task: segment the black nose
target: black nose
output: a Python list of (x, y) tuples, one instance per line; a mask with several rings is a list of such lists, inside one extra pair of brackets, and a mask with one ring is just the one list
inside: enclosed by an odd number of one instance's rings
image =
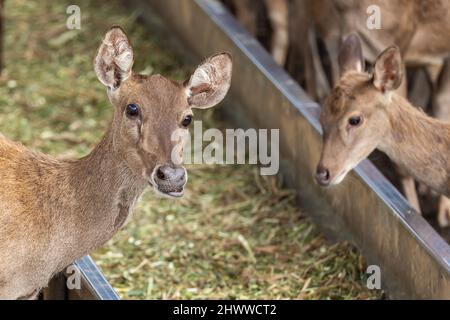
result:
[(178, 167), (174, 167), (176, 168), (169, 166), (165, 165), (159, 167), (156, 172), (156, 178), (161, 181), (170, 182), (176, 183), (185, 180), (185, 172), (184, 168)]
[(315, 177), (318, 184), (322, 186), (329, 186), (330, 182), (330, 173), (328, 169), (321, 165), (320, 164), (317, 168), (316, 174)]

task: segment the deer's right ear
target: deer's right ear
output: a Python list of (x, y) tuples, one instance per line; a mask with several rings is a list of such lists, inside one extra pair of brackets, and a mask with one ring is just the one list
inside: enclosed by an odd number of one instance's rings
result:
[(204, 61), (196, 70), (185, 85), (188, 102), (190, 107), (204, 109), (212, 107), (221, 102), (227, 93), (231, 85), (232, 67), (232, 59), (230, 54), (226, 53), (222, 53), (213, 56)]
[(341, 47), (338, 58), (340, 73), (342, 75), (349, 71), (364, 72), (364, 59), (363, 55), (361, 42), (359, 36), (353, 33), (348, 36), (344, 41)]
[(112, 27), (106, 34), (98, 50), (94, 63), (95, 71), (99, 80), (106, 86), (111, 89), (115, 89), (119, 87), (122, 82), (130, 76), (134, 60), (134, 53), (128, 38), (123, 30), (119, 27)]

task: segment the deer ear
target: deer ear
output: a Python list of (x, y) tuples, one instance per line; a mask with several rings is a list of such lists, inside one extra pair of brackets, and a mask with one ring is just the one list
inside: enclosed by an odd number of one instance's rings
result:
[(358, 35), (353, 33), (348, 36), (344, 41), (341, 47), (338, 59), (341, 76), (342, 75), (349, 71), (364, 72), (364, 59), (362, 51), (362, 47), (360, 39)]
[(390, 91), (397, 89), (401, 85), (403, 74), (403, 65), (401, 56), (399, 48), (396, 46), (391, 46), (381, 53), (378, 57), (375, 63), (374, 70), (374, 75), (373, 82), (375, 87), (379, 90), (383, 92)]
[(115, 89), (119, 87), (123, 81), (127, 79), (130, 76), (134, 60), (134, 54), (130, 43), (124, 31), (119, 27), (112, 27), (106, 34), (98, 50), (94, 63), (94, 68), (98, 78), (104, 85), (111, 89)]
[(197, 108), (204, 109), (212, 107), (221, 102), (227, 93), (231, 84), (232, 68), (232, 58), (230, 54), (226, 53), (222, 53), (213, 56), (204, 61), (195, 71), (186, 84), (186, 92), (189, 105), (193, 108)]

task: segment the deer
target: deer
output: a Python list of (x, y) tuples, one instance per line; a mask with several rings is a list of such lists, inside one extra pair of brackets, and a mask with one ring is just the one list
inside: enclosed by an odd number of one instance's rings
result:
[(161, 75), (145, 75), (134, 73), (132, 69), (135, 54), (128, 38), (123, 29), (115, 25), (106, 32), (95, 57), (94, 68), (99, 81), (106, 87), (108, 97), (114, 108), (114, 115), (103, 137), (90, 154), (78, 160), (63, 160), (31, 150), (16, 142), (0, 137), (0, 239), (0, 299), (35, 299), (53, 276), (78, 259), (108, 241), (127, 222), (144, 190), (149, 188), (164, 196), (175, 199), (183, 196), (187, 180), (187, 171), (178, 161), (182, 154), (178, 155), (177, 161), (173, 160), (172, 150), (180, 141), (170, 138), (175, 130), (186, 132), (193, 116), (193, 109), (205, 109), (215, 106), (223, 100), (231, 86), (232, 60), (230, 53), (219, 53), (208, 58), (200, 64), (187, 81), (180, 83), (168, 79)]
[(395, 163), (406, 170), (411, 176), (444, 196), (450, 197), (450, 127), (450, 123), (430, 117), (410, 104), (408, 100), (396, 91), (403, 81), (404, 67), (399, 46), (387, 47), (376, 59), (372, 73), (365, 72), (361, 41), (356, 34), (351, 34), (344, 42), (339, 54), (340, 69), (341, 73), (340, 78), (327, 98), (321, 110), (320, 121), (323, 131), (323, 144), (320, 158), (315, 175), (318, 184), (325, 187), (336, 185), (342, 182), (348, 173), (377, 148), (383, 152)]
[[(383, 49), (392, 44), (397, 44), (403, 57), (404, 65), (409, 68), (423, 67), (426, 71), (428, 83), (419, 84), (420, 94), (409, 97), (416, 103), (422, 104), (425, 97), (424, 88), (430, 86), (432, 91), (431, 95), (432, 105), (431, 115), (442, 120), (450, 121), (450, 106), (446, 101), (450, 100), (450, 77), (449, 66), (450, 40), (448, 36), (450, 32), (450, 2), (435, 0), (428, 1), (414, 0), (394, 0), (390, 1), (378, 0), (293, 0), (290, 5), (290, 39), (291, 49), (288, 70), (305, 85), (307, 92), (322, 103), (340, 78), (339, 57), (339, 49), (345, 36), (356, 32), (360, 37), (365, 60), (372, 63)], [(413, 207), (420, 213), (421, 209), (414, 180), (398, 167), (401, 186), (406, 197)], [(440, 227), (450, 226), (450, 198), (440, 197), (437, 217)], [(367, 24), (371, 12), (368, 8), (379, 7), (380, 29), (371, 30)], [(328, 69), (320, 61), (316, 38), (321, 39), (328, 56)], [(407, 81), (403, 81), (397, 91), (407, 97)]]

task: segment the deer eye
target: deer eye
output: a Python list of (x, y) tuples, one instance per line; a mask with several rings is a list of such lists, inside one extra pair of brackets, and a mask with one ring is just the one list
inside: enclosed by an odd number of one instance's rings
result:
[(139, 115), (139, 107), (137, 105), (133, 104), (128, 104), (126, 108), (126, 114), (130, 117), (135, 117)]
[(182, 124), (183, 127), (187, 127), (191, 124), (193, 116), (192, 118), (192, 115), (188, 115), (183, 119)]
[(361, 124), (362, 120), (362, 117), (360, 116), (356, 116), (349, 118), (349, 125), (355, 127)]

